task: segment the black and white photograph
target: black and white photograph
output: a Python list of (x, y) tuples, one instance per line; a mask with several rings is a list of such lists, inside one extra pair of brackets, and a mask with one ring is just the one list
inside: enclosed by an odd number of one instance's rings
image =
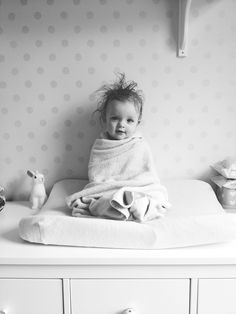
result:
[(236, 0), (0, 0), (0, 314), (236, 314)]

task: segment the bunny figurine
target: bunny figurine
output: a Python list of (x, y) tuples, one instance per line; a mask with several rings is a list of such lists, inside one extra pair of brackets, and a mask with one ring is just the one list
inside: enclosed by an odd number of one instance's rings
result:
[(44, 175), (40, 173), (36, 170), (35, 172), (28, 170), (27, 173), (32, 179), (32, 188), (30, 196), (31, 208), (34, 209), (41, 209), (47, 198), (46, 192), (44, 184)]

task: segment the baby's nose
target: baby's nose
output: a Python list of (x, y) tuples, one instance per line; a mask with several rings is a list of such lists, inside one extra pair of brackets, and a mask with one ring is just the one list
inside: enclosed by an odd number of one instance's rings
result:
[(125, 124), (124, 120), (120, 120), (118, 125), (121, 127), (123, 127)]

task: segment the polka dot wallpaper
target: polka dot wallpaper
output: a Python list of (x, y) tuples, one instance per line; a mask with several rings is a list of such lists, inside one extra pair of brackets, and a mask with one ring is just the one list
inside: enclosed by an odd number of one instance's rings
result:
[(96, 107), (96, 100), (93, 92), (105, 81), (110, 82), (114, 79), (116, 71), (125, 72), (129, 80), (136, 80), (145, 95), (144, 117), (140, 128), (151, 145), (159, 174), (161, 178), (201, 178), (206, 179), (211, 175), (210, 164), (229, 156), (236, 156), (236, 0), (193, 0), (189, 19), (188, 58), (176, 58), (178, 14), (177, 0), (13, 0), (0, 0), (0, 184), (4, 186), (9, 199), (27, 198), (30, 187), (30, 179), (26, 174), (27, 169), (37, 169), (45, 174), (48, 192), (54, 182), (64, 178), (86, 177), (89, 150), (100, 129), (97, 117), (92, 114)]

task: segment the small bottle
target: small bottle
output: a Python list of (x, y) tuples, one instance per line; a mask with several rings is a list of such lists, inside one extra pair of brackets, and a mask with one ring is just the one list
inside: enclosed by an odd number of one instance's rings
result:
[(4, 207), (6, 203), (6, 199), (3, 193), (4, 191), (4, 190), (0, 185), (0, 211), (3, 210)]

